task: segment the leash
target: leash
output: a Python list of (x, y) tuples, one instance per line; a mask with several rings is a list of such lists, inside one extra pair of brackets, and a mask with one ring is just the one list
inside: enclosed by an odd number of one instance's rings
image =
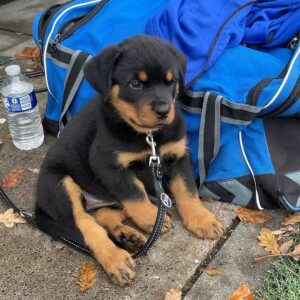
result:
[[(158, 200), (158, 211), (155, 223), (146, 243), (143, 246), (137, 253), (133, 255), (133, 258), (137, 259), (146, 254), (156, 241), (160, 234), (163, 226), (166, 209), (172, 207), (172, 202), (168, 195), (164, 191), (162, 183), (162, 176), (160, 159), (156, 152), (156, 144), (151, 133), (146, 136), (146, 141), (151, 148), (152, 154), (149, 159), (149, 167), (151, 167), (155, 190), (155, 194)], [(0, 185), (0, 199), (5, 205), (21, 215), (21, 217), (25, 219), (27, 223), (38, 229), (34, 216), (30, 213), (24, 210), (19, 208), (12, 202), (4, 191)], [(72, 247), (91, 256), (93, 255), (89, 249), (84, 247), (80, 244), (74, 241), (61, 236), (55, 235), (54, 232), (52, 236), (58, 239)]]
[(146, 255), (149, 250), (157, 240), (161, 232), (163, 226), (166, 209), (172, 207), (172, 202), (168, 195), (164, 191), (162, 183), (162, 176), (160, 159), (156, 152), (156, 144), (154, 141), (152, 133), (149, 133), (146, 138), (146, 141), (151, 148), (152, 154), (149, 159), (149, 167), (151, 167), (154, 184), (155, 191), (155, 195), (158, 200), (158, 211), (155, 223), (152, 231), (149, 236), (147, 241), (139, 251), (132, 257), (136, 259), (139, 258), (143, 255)]

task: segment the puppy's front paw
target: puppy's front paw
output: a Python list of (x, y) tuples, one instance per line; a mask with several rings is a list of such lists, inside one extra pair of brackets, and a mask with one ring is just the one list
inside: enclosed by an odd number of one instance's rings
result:
[(127, 250), (131, 252), (135, 253), (145, 244), (147, 240), (145, 236), (137, 230), (127, 225), (121, 225), (123, 226), (119, 226), (111, 233), (116, 240)]
[(186, 228), (199, 238), (206, 239), (216, 239), (220, 237), (224, 234), (224, 227), (222, 223), (218, 220), (216, 216), (203, 206), (200, 205), (190, 211), (189, 216), (184, 218), (184, 224)]
[(114, 249), (110, 251), (109, 259), (102, 261), (102, 265), (104, 269), (113, 283), (121, 286), (125, 286), (131, 283), (136, 274), (135, 272), (136, 264), (133, 259), (128, 252), (119, 248), (115, 247)]

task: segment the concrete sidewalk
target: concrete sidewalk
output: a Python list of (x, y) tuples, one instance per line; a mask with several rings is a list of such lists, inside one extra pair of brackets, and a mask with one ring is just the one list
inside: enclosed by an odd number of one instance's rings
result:
[[(101, 268), (94, 260), (73, 250), (61, 243), (52, 239), (26, 224), (10, 229), (0, 224), (0, 299), (142, 299), (163, 299), (165, 293), (172, 288), (181, 288), (186, 299), (199, 299), (225, 300), (241, 284), (248, 282), (252, 290), (261, 284), (269, 261), (254, 265), (253, 257), (265, 254), (258, 245), (256, 238), (261, 226), (240, 224), (235, 217), (235, 206), (223, 203), (208, 202), (204, 204), (214, 211), (224, 223), (228, 230), (226, 236), (218, 241), (203, 241), (197, 239), (184, 229), (175, 211), (173, 213), (175, 220), (175, 229), (160, 238), (148, 255), (138, 261), (137, 276), (131, 286), (124, 288), (113, 286)], [(34, 15), (41, 9), (53, 3), (53, 1), (31, 1), (16, 1), (0, 6), (0, 56), (8, 56), (12, 57), (26, 46), (34, 46), (31, 36), (31, 23)], [(16, 149), (7, 137), (8, 130), (7, 122), (0, 125), (0, 137), (4, 142), (0, 147), (0, 180), (14, 169), (38, 168), (47, 150), (55, 141), (54, 137), (46, 135), (44, 144), (38, 149), (26, 152)], [(25, 170), (23, 176), (15, 188), (6, 190), (7, 194), (17, 205), (26, 210), (33, 211), (35, 187), (37, 175)], [(97, 282), (91, 289), (82, 294), (75, 282), (74, 273), (86, 261), (98, 267)], [(204, 266), (217, 267), (222, 270), (222, 274), (215, 277), (201, 274), (201, 270)], [(274, 221), (266, 225), (275, 228), (282, 218), (283, 212), (273, 210)], [(41, 114), (43, 114), (46, 102), (46, 93), (37, 93)], [(45, 88), (44, 77), (32, 79), (36, 89)], [(9, 63), (20, 63), (23, 71), (33, 63), (29, 61), (13, 61)], [(0, 118), (5, 118), (3, 106), (0, 101)], [(8, 209), (0, 202), (0, 214)], [(3, 75), (3, 69), (8, 64), (0, 66), (0, 80)]]

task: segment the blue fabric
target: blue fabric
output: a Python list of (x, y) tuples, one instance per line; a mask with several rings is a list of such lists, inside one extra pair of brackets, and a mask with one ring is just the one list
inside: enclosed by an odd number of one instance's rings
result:
[(146, 28), (147, 33), (169, 41), (184, 53), (188, 61), (187, 71), (185, 79), (188, 85), (202, 70), (206, 70), (214, 64), (219, 56), (228, 48), (236, 46), (243, 43), (256, 44), (261, 44), (265, 47), (284, 46), (300, 31), (300, 0), (265, 0), (261, 1), (233, 0), (212, 0), (208, 1), (188, 0), (171, 0), (163, 11), (160, 12), (148, 21)]
[[(207, 1), (191, 0), (171, 0), (163, 11), (159, 13), (154, 17), (150, 19), (146, 26), (146, 33), (156, 36), (169, 41), (184, 53), (188, 61), (186, 76), (186, 82), (190, 82), (201, 70), (205, 65), (210, 48), (216, 36), (224, 23), (234, 11), (238, 9), (243, 5), (249, 2), (249, 0), (211, 0)], [(242, 41), (246, 20), (246, 15), (250, 12), (251, 4), (237, 13), (231, 20), (225, 28), (220, 37), (207, 67), (211, 66), (226, 47), (234, 47)]]
[(243, 43), (250, 44), (259, 44), (264, 47), (270, 47), (283, 46), (287, 45), (292, 37), (299, 33), (300, 27), (300, 0), (275, 0), (261, 1), (261, 0), (253, 6), (247, 17), (245, 32)]

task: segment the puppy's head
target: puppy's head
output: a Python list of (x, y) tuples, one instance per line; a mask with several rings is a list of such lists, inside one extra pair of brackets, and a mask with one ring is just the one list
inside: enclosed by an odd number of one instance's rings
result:
[(172, 122), (175, 116), (174, 100), (179, 89), (183, 88), (186, 63), (184, 56), (171, 45), (156, 38), (145, 36), (137, 36), (126, 40), (118, 45), (109, 47), (105, 49), (98, 55), (87, 62), (84, 69), (85, 76), (92, 86), (96, 90), (103, 96), (104, 100), (110, 102), (119, 114), (121, 118), (137, 131), (146, 133), (150, 131), (155, 131)]

